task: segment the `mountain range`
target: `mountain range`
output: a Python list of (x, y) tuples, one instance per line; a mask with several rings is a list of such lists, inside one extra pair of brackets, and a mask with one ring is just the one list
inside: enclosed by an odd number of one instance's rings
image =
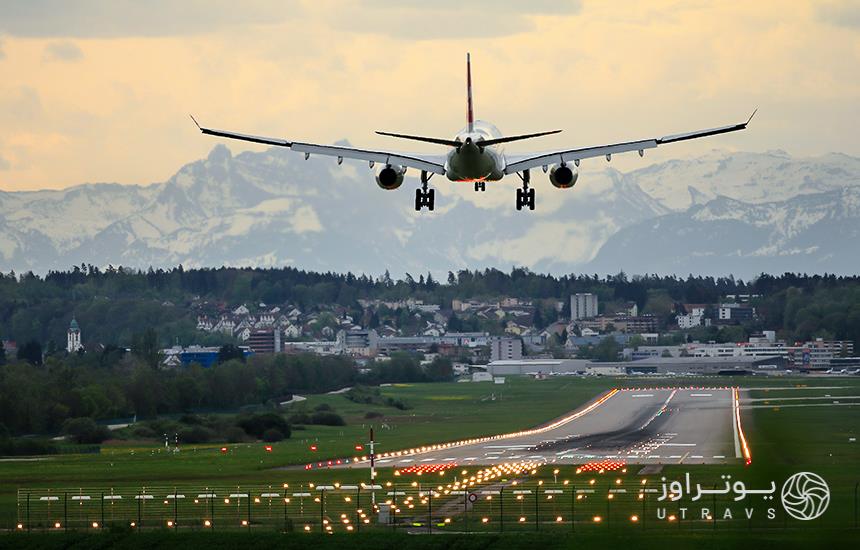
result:
[(749, 277), (761, 272), (859, 272), (860, 258), (856, 253), (860, 210), (860, 159), (840, 154), (798, 159), (784, 152), (740, 153), (713, 151), (700, 157), (662, 162), (624, 173), (600, 163), (586, 164), (574, 189), (555, 190), (538, 170), (532, 179), (538, 197), (534, 213), (514, 210), (515, 177), (477, 194), (470, 185), (436, 181), (436, 211), (413, 211), (416, 178), (409, 176), (399, 190), (378, 190), (367, 164), (346, 161), (340, 166), (329, 158), (304, 158), (283, 148), (237, 154), (218, 144), (206, 158), (185, 165), (167, 181), (151, 185), (85, 184), (59, 190), (0, 192), (0, 271), (33, 271), (39, 273), (83, 263), (132, 267), (273, 266), (290, 265), (313, 270), (377, 274), (440, 273), (465, 268), (524, 266), (547, 272), (725, 274)]

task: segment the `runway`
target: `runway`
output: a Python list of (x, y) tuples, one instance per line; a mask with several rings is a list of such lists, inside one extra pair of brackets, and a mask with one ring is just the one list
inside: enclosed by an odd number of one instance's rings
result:
[(734, 391), (730, 388), (660, 388), (656, 389), (620, 389), (603, 395), (568, 415), (536, 429), (450, 445), (438, 446), (379, 456), (375, 462), (378, 467), (407, 467), (433, 464), (488, 465), (522, 461), (564, 464), (578, 464), (605, 459), (644, 464), (717, 464), (743, 460), (734, 410)]

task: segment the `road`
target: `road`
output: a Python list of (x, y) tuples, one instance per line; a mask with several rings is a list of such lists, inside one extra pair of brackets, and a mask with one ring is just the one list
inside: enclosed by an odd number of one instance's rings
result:
[(563, 464), (578, 464), (606, 459), (645, 464), (717, 464), (742, 460), (733, 413), (733, 391), (729, 388), (661, 388), (657, 389), (623, 389), (606, 394), (566, 416), (536, 429), (426, 451), (378, 456), (377, 467), (403, 467), (427, 464), (490, 465), (508, 462), (529, 461)]

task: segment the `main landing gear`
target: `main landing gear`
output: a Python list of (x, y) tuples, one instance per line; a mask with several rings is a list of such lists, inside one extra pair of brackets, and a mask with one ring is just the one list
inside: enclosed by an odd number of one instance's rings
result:
[(474, 188), (476, 192), (481, 191), (481, 192), (486, 191), (486, 182), (484, 181), (477, 181), (475, 182), (474, 183)]
[(518, 211), (523, 209), (523, 207), (528, 207), (529, 210), (534, 210), (535, 206), (535, 190), (530, 188), (529, 189), (530, 175), (530, 171), (525, 169), (520, 177), (523, 183), (523, 188), (517, 189), (516, 200), (516, 208)]
[(416, 189), (415, 206), (415, 210), (420, 212), (425, 205), (430, 211), (434, 211), (435, 193), (435, 189), (428, 189), (428, 183), (432, 175), (422, 170), (421, 173), (421, 188)]

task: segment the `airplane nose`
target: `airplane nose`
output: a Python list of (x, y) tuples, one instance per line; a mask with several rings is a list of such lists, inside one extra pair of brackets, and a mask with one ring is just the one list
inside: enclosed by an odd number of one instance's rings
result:
[(467, 145), (471, 145), (472, 141), (472, 139), (471, 137), (467, 137), (465, 140), (465, 144)]

